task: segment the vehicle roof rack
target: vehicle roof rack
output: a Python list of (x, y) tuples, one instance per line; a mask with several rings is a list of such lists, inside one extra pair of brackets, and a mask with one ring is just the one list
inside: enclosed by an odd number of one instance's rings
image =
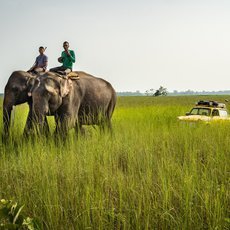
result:
[(197, 102), (196, 105), (199, 106), (213, 107), (220, 108), (226, 108), (226, 105), (224, 103), (220, 103), (216, 101), (205, 101), (201, 100)]

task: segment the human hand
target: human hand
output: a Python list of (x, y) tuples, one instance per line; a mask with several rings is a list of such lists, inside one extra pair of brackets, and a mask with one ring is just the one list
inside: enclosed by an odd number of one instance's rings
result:
[(70, 50), (65, 50), (66, 54), (69, 56), (71, 56), (70, 52), (68, 51)]

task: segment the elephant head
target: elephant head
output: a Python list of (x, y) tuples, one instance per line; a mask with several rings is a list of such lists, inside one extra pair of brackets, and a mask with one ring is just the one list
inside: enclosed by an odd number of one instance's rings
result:
[(16, 71), (11, 74), (10, 78), (9, 78), (4, 90), (3, 111), (4, 135), (9, 133), (9, 128), (10, 124), (11, 114), (13, 106), (21, 104), (27, 102), (30, 104), (32, 100), (31, 99), (28, 95), (28, 93), (31, 89), (34, 83), (35, 77), (28, 73), (23, 71)]
[(36, 80), (35, 87), (33, 87), (32, 92), (32, 98), (33, 102), (32, 109), (32, 113), (33, 121), (35, 125), (38, 125), (39, 132), (42, 132), (44, 127), (44, 123), (46, 115), (54, 115), (62, 104), (63, 103), (63, 99), (68, 95), (71, 90), (72, 86), (71, 80), (68, 80), (58, 76), (56, 74), (48, 72), (42, 76), (37, 78)]

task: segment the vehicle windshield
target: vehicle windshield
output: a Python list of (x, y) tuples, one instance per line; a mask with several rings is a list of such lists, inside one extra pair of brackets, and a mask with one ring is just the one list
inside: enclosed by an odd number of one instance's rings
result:
[(220, 117), (228, 117), (228, 114), (226, 110), (219, 110)]
[(199, 115), (210, 116), (211, 110), (212, 109), (206, 108), (193, 108), (190, 113), (190, 115)]

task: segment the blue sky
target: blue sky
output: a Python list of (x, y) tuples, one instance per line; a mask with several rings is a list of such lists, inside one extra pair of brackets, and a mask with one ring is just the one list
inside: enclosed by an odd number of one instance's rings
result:
[(132, 0), (117, 1), (103, 0), (67, 0), (63, 1), (55, 0), (41, 0), (37, 1), (21, 0), (0, 0), (0, 10), (1, 18), (0, 22), (1, 34), (0, 77), (0, 92), (3, 92), (6, 82), (12, 71), (17, 70), (27, 70), (33, 63), (37, 55), (39, 46), (47, 46), (46, 54), (49, 58), (49, 68), (60, 65), (56, 59), (60, 56), (63, 41), (68, 40), (71, 48), (75, 51), (77, 57), (74, 69), (88, 72), (96, 76), (102, 77), (112, 83), (116, 91), (134, 91), (139, 90), (143, 92), (151, 88), (155, 89), (162, 85), (170, 90), (226, 90), (230, 88), (230, 1), (222, 0), (195, 0), (191, 1), (173, 0)]

